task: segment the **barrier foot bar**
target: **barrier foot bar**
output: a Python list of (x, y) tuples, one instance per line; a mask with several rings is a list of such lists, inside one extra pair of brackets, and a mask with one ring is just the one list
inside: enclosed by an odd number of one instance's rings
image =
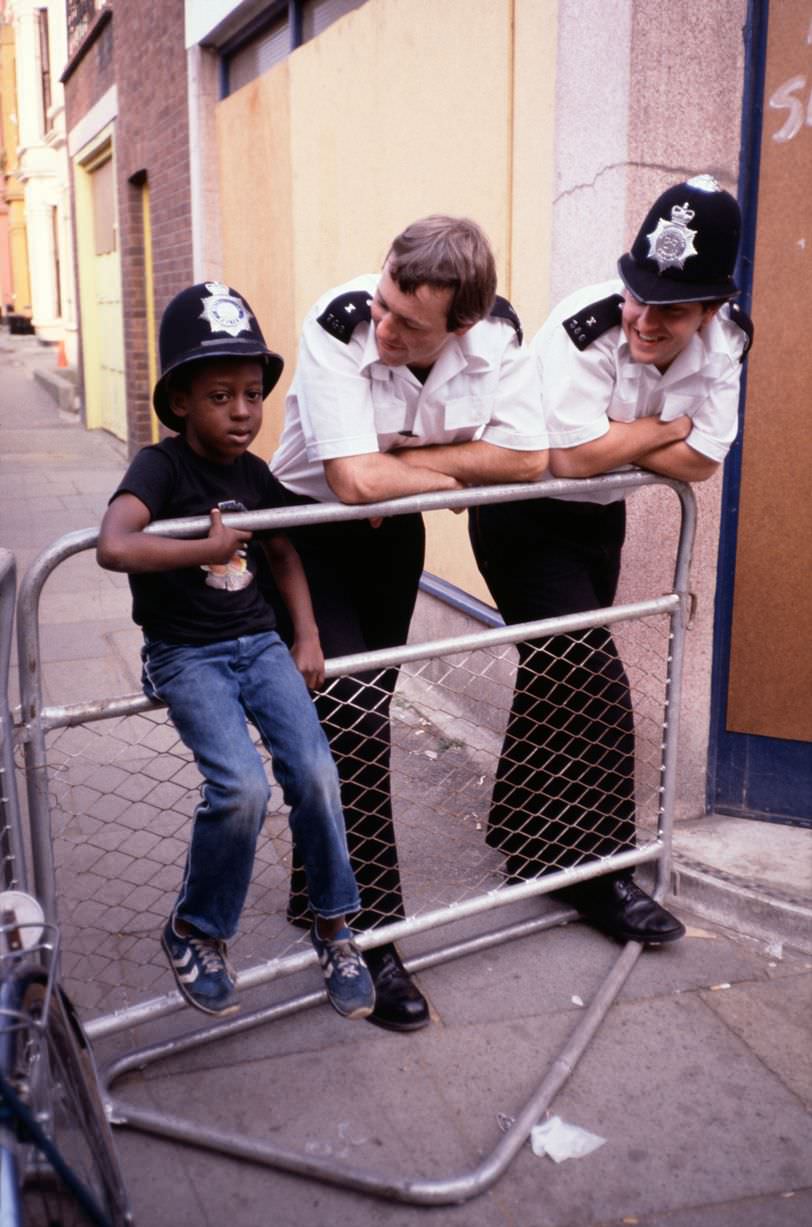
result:
[[(479, 1166), (445, 1179), (387, 1178), (365, 1169), (334, 1164), (257, 1139), (243, 1138), (200, 1127), (192, 1122), (132, 1105), (117, 1097), (109, 1096), (108, 1111), (112, 1122), (117, 1125), (386, 1200), (418, 1205), (461, 1204), (484, 1193), (502, 1176), (571, 1074), (627, 979), (643, 948), (639, 942), (627, 942), (564, 1046), (510, 1128)], [(322, 991), (297, 997), (238, 1019), (126, 1055), (103, 1071), (107, 1087), (129, 1071), (208, 1042), (324, 1002), (326, 994)], [(570, 908), (541, 917), (513, 924), (487, 934), (453, 943), (407, 962), (408, 970), (414, 972), (564, 923), (578, 915)]]

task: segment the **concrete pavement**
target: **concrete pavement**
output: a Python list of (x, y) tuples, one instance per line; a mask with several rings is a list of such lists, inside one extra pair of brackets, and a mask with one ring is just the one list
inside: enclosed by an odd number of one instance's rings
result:
[[(552, 1106), (555, 1114), (607, 1139), (593, 1154), (557, 1165), (524, 1147), (506, 1175), (487, 1194), (463, 1206), (431, 1209), (398, 1206), (122, 1130), (117, 1136), (140, 1227), (230, 1224), (234, 1227), (441, 1224), (582, 1227), (627, 1223), (656, 1227), (798, 1227), (812, 1220), (812, 1063), (809, 1040), (812, 975), (811, 833), (784, 825), (711, 817), (680, 824), (675, 836), (675, 906), (688, 924), (688, 937), (673, 947), (644, 952), (587, 1052)], [(431, 968), (419, 977), (434, 1009), (433, 1027), (412, 1036), (389, 1035), (360, 1022), (350, 1025), (322, 1005), (131, 1075), (117, 1089), (125, 1098), (225, 1130), (270, 1138), (295, 1150), (385, 1172), (440, 1178), (477, 1164), (499, 1138), (499, 1129), (529, 1097), (618, 953), (616, 946), (577, 923)], [(55, 354), (32, 337), (11, 337), (0, 331), (0, 543), (14, 552), (21, 575), (39, 550), (66, 532), (95, 525), (126, 462), (124, 446), (101, 432), (87, 432), (34, 377), (55, 368)], [(42, 635), (46, 700), (62, 703), (138, 689), (137, 632), (130, 625), (127, 580), (101, 571), (85, 553), (65, 564), (45, 586)], [(261, 1004), (316, 985), (310, 972), (251, 994)], [(149, 1040), (199, 1025), (198, 1016), (187, 1011), (149, 1025)], [(445, 935), (428, 934), (404, 944), (407, 957), (433, 949)], [(122, 1036), (96, 1045), (103, 1062), (125, 1044)], [(521, 914), (550, 906), (531, 900)], [(470, 922), (453, 927), (455, 935), (477, 927)]]

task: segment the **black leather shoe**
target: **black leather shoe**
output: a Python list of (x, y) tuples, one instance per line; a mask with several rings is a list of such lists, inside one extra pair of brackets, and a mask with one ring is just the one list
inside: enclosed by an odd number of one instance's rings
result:
[(660, 944), (677, 940), (685, 935), (685, 926), (636, 884), (630, 874), (591, 881), (555, 892), (558, 897), (576, 907), (587, 922), (608, 935), (622, 941), (632, 940), (652, 944)]
[(395, 946), (390, 944), (364, 951), (364, 958), (375, 985), (376, 999), (374, 1011), (367, 1017), (367, 1021), (386, 1029), (403, 1032), (416, 1030), (427, 1026), (430, 1020), (428, 1003), (403, 965)]

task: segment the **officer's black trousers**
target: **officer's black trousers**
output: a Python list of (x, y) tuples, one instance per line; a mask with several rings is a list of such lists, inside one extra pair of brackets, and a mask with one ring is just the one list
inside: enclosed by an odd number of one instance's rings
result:
[[(611, 853), (634, 843), (634, 731), (629, 683), (610, 632), (603, 626), (518, 644), (519, 661), (513, 698), (492, 797), (486, 841), (506, 855), (508, 873), (520, 879)], [(479, 568), (505, 621), (511, 624), (611, 606), (617, 588), (625, 529), (625, 504), (621, 501), (605, 505), (548, 499), (473, 508), (468, 525)]]
[[(289, 534), (302, 559), (309, 584), (324, 655), (328, 658), (400, 645), (406, 642), (424, 559), (424, 526), (419, 514), (387, 518), (375, 529), (366, 520), (293, 529)], [(347, 676), (327, 683), (315, 702), (338, 768), (351, 859), (363, 904), (353, 926), (363, 930), (404, 915), (391, 806), (389, 707), (397, 680), (398, 668)], [(305, 923), (308, 914), (304, 875), (300, 865), (294, 861), (288, 917), (295, 923)], [(279, 619), (282, 636), (290, 639), (283, 614)]]

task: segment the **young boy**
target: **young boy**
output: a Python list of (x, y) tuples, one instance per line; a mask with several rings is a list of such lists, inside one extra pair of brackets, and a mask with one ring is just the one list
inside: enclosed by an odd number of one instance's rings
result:
[[(237, 292), (215, 281), (184, 289), (167, 305), (160, 327), (161, 376), (152, 395), (156, 414), (177, 436), (144, 448), (134, 459), (108, 506), (100, 531), (96, 557), (104, 568), (130, 573), (134, 620), (144, 629), (143, 684), (147, 696), (166, 703), (180, 737), (193, 752), (204, 779), (201, 802), (197, 805), (182, 888), (161, 940), (182, 994), (197, 1008), (217, 1016), (236, 1012), (235, 975), (227, 960), (226, 942), (234, 936), (250, 881), (257, 838), (266, 814), (270, 789), (261, 760), (249, 736), (246, 717), (258, 728), (289, 806), (294, 847), (305, 865), (314, 924), (312, 934), (332, 1005), (346, 1018), (366, 1017), (374, 1008), (374, 986), (344, 918), (361, 906), (349, 859), (336, 769), (307, 688), (323, 681), (323, 660), (306, 581), (297, 554), (284, 535), (274, 532), (264, 544), (273, 575), (293, 621), (294, 641), (290, 653), (276, 633), (274, 616), (255, 580), (259, 547), (250, 533), (224, 526), (221, 512), (277, 507), (283, 500), (266, 464), (248, 451), (262, 422), (262, 402), (280, 377), (283, 360), (269, 349), (247, 303)], [(146, 534), (150, 521), (210, 513), (211, 524), (207, 537), (185, 540)]]

